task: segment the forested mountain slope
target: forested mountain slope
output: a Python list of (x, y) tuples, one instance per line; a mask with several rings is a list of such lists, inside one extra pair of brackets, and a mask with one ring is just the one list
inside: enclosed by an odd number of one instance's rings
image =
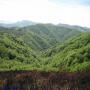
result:
[[(36, 24), (38, 25), (34, 25), (22, 28), (8, 28), (0, 27), (0, 70), (36, 70), (53, 70), (58, 71), (56, 70), (63, 71), (80, 71), (85, 70), (90, 68), (90, 46), (90, 33), (85, 30), (84, 32), (88, 32), (86, 33), (79, 34), (82, 32), (81, 30), (69, 28), (65, 26), (58, 26), (50, 24)], [(73, 35), (74, 37), (75, 38), (71, 39), (68, 38), (72, 38)], [(42, 51), (44, 52), (46, 53), (42, 53)], [(48, 50), (47, 51), (47, 52), (44, 51)]]
[[(10, 33), (10, 35), (6, 33), (0, 33), (0, 69), (3, 70), (3, 69), (8, 70), (17, 70), (18, 68), (18, 71), (21, 67), (22, 69), (24, 68), (25, 70), (26, 65), (29, 64), (29, 66), (34, 64), (38, 62), (39, 62), (39, 60), (40, 58), (36, 56), (38, 55), (34, 53), (34, 51), (29, 47), (31, 46), (26, 45), (22, 40), (16, 37), (12, 34), (12, 36)], [(23, 68), (22, 67), (23, 65)]]
[(58, 45), (58, 46), (48, 50), (45, 55), (45, 57), (49, 57), (49, 60), (47, 61), (51, 61), (47, 64), (47, 67), (51, 67), (55, 69), (55, 68), (61, 71), (81, 71), (85, 70), (90, 69), (90, 34), (89, 32), (87, 33), (82, 33), (76, 37), (75, 37), (72, 39), (70, 39), (61, 45)]
[(0, 28), (0, 32), (7, 33), (11, 35), (13, 34), (14, 36), (23, 40), (24, 42), (25, 43), (29, 45), (32, 49), (37, 50), (41, 50), (48, 49), (48, 48), (53, 46), (59, 43), (61, 43), (68, 39), (69, 38), (80, 33), (81, 31), (75, 29), (75, 30), (70, 28), (57, 26), (50, 24), (36, 24), (38, 25), (34, 25), (22, 28)]

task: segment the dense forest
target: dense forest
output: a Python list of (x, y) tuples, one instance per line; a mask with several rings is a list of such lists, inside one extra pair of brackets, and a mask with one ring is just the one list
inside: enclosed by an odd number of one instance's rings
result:
[(88, 28), (76, 26), (62, 25), (44, 24), (38, 24), (29, 26), (25, 27), (7, 27), (9, 28), (4, 27), (0, 27), (0, 71), (21, 70), (32, 70), (49, 71), (67, 71), (71, 72), (82, 71), (90, 69), (90, 29)]

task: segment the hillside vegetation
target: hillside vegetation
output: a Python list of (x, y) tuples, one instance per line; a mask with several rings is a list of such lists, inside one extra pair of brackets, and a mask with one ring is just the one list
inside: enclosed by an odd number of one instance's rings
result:
[[(83, 32), (82, 34), (82, 30), (75, 28), (74, 30), (72, 27), (62, 26), (57, 26), (50, 24), (36, 24), (38, 25), (34, 25), (22, 28), (7, 28), (1, 27), (0, 30), (0, 69), (1, 71), (6, 70), (33, 70), (56, 71), (72, 71), (70, 72), (77, 71), (81, 71), (85, 70), (90, 69), (90, 34), (89, 32), (85, 33), (86, 31), (87, 30), (83, 28)], [(74, 36), (73, 38), (71, 37)]]
[(1, 32), (6, 33), (10, 35), (13, 35), (18, 38), (22, 40), (23, 40), (23, 42), (27, 44), (34, 50), (44, 50), (56, 45), (56, 44), (64, 42), (66, 40), (71, 37), (80, 33), (82, 31), (78, 30), (65, 27), (56, 26), (51, 24), (36, 24), (38, 25), (34, 25), (22, 28), (0, 28), (0, 34)]
[(81, 34), (76, 37), (75, 37), (72, 39), (67, 40), (66, 42), (61, 45), (58, 45), (58, 46), (48, 50), (45, 54), (45, 57), (49, 57), (50, 60), (48, 61), (50, 61), (47, 65), (47, 67), (50, 67), (55, 68), (61, 71), (81, 71), (85, 70), (90, 69), (90, 33), (81, 33)]
[[(38, 62), (39, 61), (39, 57), (38, 59), (37, 54), (35, 54), (31, 48), (29, 47), (31, 46), (26, 45), (21, 39), (16, 37), (12, 35), (10, 35), (6, 33), (2, 33), (1, 35), (0, 33), (0, 69), (3, 70), (3, 69), (8, 70), (18, 69), (22, 68), (23, 70), (24, 66), (26, 67), (27, 64), (29, 64), (29, 66), (34, 64)], [(23, 65), (23, 68), (22, 67)]]

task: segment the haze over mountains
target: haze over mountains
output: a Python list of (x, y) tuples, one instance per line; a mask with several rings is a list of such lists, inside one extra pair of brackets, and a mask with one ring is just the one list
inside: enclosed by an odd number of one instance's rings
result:
[[(28, 20), (24, 20), (20, 21), (12, 22), (1, 20), (0, 21), (0, 26), (5, 27), (24, 27), (32, 25), (40, 24), (44, 24), (45, 23), (36, 22)], [(88, 27), (84, 27), (82, 28), (82, 26), (74, 25), (72, 25), (60, 23), (58, 24), (57, 25), (58, 26), (66, 27), (71, 28), (75, 28), (73, 27), (78, 28), (79, 28), (83, 29), (84, 28), (88, 29)], [(52, 23), (48, 23), (46, 24), (51, 24), (56, 25)]]
[(26, 20), (22, 20), (22, 21), (13, 22), (3, 21), (0, 22), (0, 26), (5, 27), (23, 27), (31, 25), (35, 25), (37, 23), (30, 21)]

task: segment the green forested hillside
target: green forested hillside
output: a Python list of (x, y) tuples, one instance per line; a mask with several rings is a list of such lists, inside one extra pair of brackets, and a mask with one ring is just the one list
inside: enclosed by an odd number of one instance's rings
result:
[(57, 69), (61, 71), (81, 71), (85, 70), (90, 69), (90, 34), (89, 32), (87, 33), (82, 33), (76, 37), (75, 37), (72, 39), (70, 39), (61, 45), (58, 45), (58, 46), (48, 50), (45, 54), (45, 57), (49, 57), (49, 61), (50, 61), (47, 65), (47, 67)]
[[(6, 28), (0, 27), (0, 70), (36, 70), (53, 70), (58, 71), (56, 70), (63, 71), (82, 71), (90, 68), (90, 34), (89, 32), (80, 34), (82, 31), (66, 27), (61, 26), (57, 26), (49, 24), (39, 24), (31, 26), (22, 28)], [(71, 37), (74, 36), (73, 38)]]
[(12, 36), (10, 33), (10, 35), (6, 33), (0, 33), (0, 68), (1, 70), (5, 69), (9, 70), (10, 68), (10, 70), (15, 69), (19, 69), (23, 64), (26, 68), (26, 66), (24, 65), (31, 64), (31, 65), (38, 62), (39, 61), (39, 57), (38, 59), (37, 54), (35, 54), (31, 48), (29, 47), (31, 46), (26, 45), (22, 40), (16, 37), (12, 34)]
[(15, 36), (20, 39), (24, 41), (24, 43), (28, 44), (32, 49), (37, 50), (41, 50), (48, 49), (50, 47), (54, 46), (59, 43), (63, 42), (69, 38), (80, 33), (81, 31), (75, 29), (75, 30), (70, 28), (57, 26), (50, 24), (36, 24), (38, 25), (34, 25), (22, 28), (7, 28), (9, 29), (5, 28), (0, 28), (0, 32), (7, 33), (11, 35), (13, 34)]
[[(35, 35), (39, 36), (42, 40), (39, 39), (40, 41), (44, 41), (44, 44), (41, 43), (36, 40), (38, 44), (38, 46), (39, 44), (41, 48), (39, 49), (47, 49), (53, 46), (54, 46), (59, 43), (59, 44), (63, 42), (69, 38), (80, 33), (82, 31), (72, 29), (70, 28), (57, 26), (50, 24), (38, 24), (36, 25), (25, 28), (25, 29), (29, 30), (30, 28), (31, 30)], [(43, 45), (45, 46), (42, 46)]]

